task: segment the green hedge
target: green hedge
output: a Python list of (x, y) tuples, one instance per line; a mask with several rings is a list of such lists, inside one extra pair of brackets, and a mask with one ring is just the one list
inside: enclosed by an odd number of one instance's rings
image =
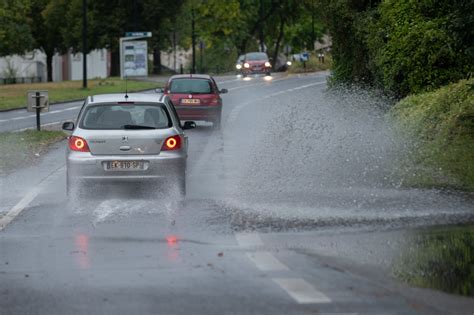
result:
[(396, 104), (389, 113), (402, 137), (407, 141), (412, 141), (409, 163), (407, 169), (408, 183), (412, 185), (427, 186), (449, 186), (474, 191), (474, 79), (460, 81), (434, 91), (408, 97)]

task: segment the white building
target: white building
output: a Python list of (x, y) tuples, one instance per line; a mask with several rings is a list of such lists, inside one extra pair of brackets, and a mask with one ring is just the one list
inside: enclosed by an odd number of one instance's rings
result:
[[(4, 79), (15, 78), (19, 81), (25, 78), (28, 83), (33, 78), (37, 81), (45, 82), (47, 79), (47, 73), (46, 56), (41, 50), (35, 50), (24, 55), (14, 55), (0, 58), (0, 85)], [(75, 54), (71, 53), (67, 53), (63, 55), (56, 54), (53, 58), (53, 81), (78, 80), (82, 79), (83, 72), (82, 57), (81, 53)], [(91, 51), (87, 56), (87, 76), (89, 79), (96, 78), (105, 78), (109, 76), (111, 64), (110, 53), (105, 49)]]
[(181, 66), (185, 67), (189, 64), (192, 57), (192, 49), (185, 50), (179, 47), (178, 47), (176, 51), (171, 50), (167, 51), (161, 51), (161, 64), (166, 67), (179, 73)]

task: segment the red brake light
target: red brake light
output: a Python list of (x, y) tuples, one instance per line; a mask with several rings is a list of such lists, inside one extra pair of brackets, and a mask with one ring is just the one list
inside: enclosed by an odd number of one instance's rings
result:
[(172, 136), (166, 139), (163, 145), (162, 150), (164, 151), (179, 150), (181, 147), (182, 141), (180, 136), (178, 135), (174, 136)]
[(71, 136), (69, 139), (69, 147), (72, 151), (85, 152), (90, 152), (90, 150), (86, 140), (80, 137), (75, 136)]
[(209, 105), (218, 105), (220, 101), (219, 100), (218, 98), (214, 98), (209, 101)]

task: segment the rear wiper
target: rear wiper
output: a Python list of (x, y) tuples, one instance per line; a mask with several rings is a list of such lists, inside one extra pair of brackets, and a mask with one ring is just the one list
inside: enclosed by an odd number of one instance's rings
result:
[(156, 129), (155, 127), (140, 125), (130, 125), (128, 124), (123, 126), (123, 129)]

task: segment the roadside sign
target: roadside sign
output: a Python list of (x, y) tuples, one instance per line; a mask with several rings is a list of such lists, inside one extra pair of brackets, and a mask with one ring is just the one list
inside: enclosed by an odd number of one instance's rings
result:
[[(48, 112), (49, 110), (49, 100), (48, 91), (28, 91), (27, 94), (27, 111), (30, 112), (36, 112), (37, 110), (37, 105), (39, 108), (40, 112)], [(36, 93), (39, 93), (39, 98), (37, 96)], [(38, 98), (40, 103), (37, 103)]]
[(125, 35), (125, 37), (139, 37), (143, 38), (144, 37), (152, 37), (152, 33), (150, 32), (126, 32)]
[(148, 76), (148, 46), (146, 40), (138, 41), (141, 39), (146, 39), (152, 37), (152, 32), (126, 32), (124, 37), (119, 38), (120, 66), (120, 75), (122, 79), (128, 76)]
[(309, 56), (308, 52), (305, 52), (301, 54), (301, 57), (302, 61), (307, 61), (309, 60)]
[(148, 50), (146, 41), (127, 41), (123, 43), (121, 48), (122, 50), (123, 61), (122, 65), (123, 71), (123, 75), (128, 77), (137, 76), (148, 76)]

